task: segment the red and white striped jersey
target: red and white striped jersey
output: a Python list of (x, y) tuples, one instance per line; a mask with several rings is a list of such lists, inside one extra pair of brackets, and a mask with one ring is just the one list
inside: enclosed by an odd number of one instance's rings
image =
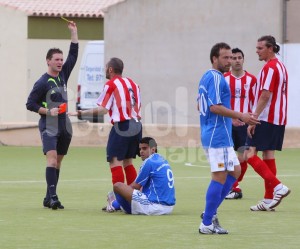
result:
[(141, 116), (140, 113), (141, 109), (140, 92), (139, 86), (130, 79), (123, 77), (119, 77), (117, 76), (107, 82), (104, 86), (104, 88), (97, 101), (97, 104), (105, 108), (109, 111), (109, 115), (112, 123), (119, 122), (132, 119), (140, 120)]
[(252, 109), (254, 100), (256, 85), (256, 77), (246, 71), (245, 71), (244, 75), (240, 77), (239, 78), (233, 75), (232, 72), (228, 72), (224, 74), (225, 79), (229, 85), (231, 93), (231, 108), (232, 110), (244, 113), (252, 112)]
[(257, 89), (254, 104), (253, 111), (255, 111), (259, 98), (263, 90), (267, 90), (271, 92), (271, 96), (265, 108), (259, 116), (259, 120), (265, 121), (277, 125), (286, 125), (287, 121), (287, 108), (288, 86), (288, 76), (287, 71), (285, 67), (282, 62), (276, 58), (268, 61), (264, 66), (260, 72), (258, 76)]

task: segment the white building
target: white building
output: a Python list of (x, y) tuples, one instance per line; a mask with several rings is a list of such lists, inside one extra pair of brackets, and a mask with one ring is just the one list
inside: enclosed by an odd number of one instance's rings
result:
[(295, 68), (299, 66), (300, 21), (298, 11), (300, 7), (300, 1), (296, 0), (209, 0), (150, 0), (128, 0), (119, 4), (111, 6), (105, 16), (105, 28), (106, 56), (116, 55), (124, 59), (126, 75), (132, 78), (141, 85), (144, 123), (161, 123), (174, 125), (185, 124), (199, 124), (199, 116), (196, 110), (197, 87), (201, 75), (212, 66), (209, 59), (210, 48), (216, 43), (223, 41), (228, 43), (232, 48), (238, 47), (245, 52), (245, 69), (256, 76), (263, 65), (263, 62), (259, 62), (256, 53), (256, 40), (263, 35), (273, 35), (282, 46), (281, 53), (289, 71), (290, 79), (288, 114), (289, 125), (300, 127), (300, 115), (295, 115), (300, 107), (298, 99), (300, 71)]
[[(240, 47), (245, 52), (245, 69), (256, 75), (264, 63), (258, 61), (255, 49), (257, 38), (263, 35), (272, 34), (278, 42), (285, 45), (281, 51), (289, 71), (290, 77), (289, 106), (289, 125), (300, 127), (300, 115), (293, 115), (300, 107), (297, 94), (300, 90), (298, 82), (300, 70), (297, 70), (299, 56), (295, 52), (300, 42), (299, 18), (298, 12), (300, 1), (296, 0), (187, 0), (85, 0), (77, 1), (67, 0), (63, 1), (55, 0), (0, 0), (0, 69), (0, 122), (13, 122), (36, 121), (39, 115), (28, 112), (25, 107), (27, 97), (34, 83), (46, 70), (45, 56), (49, 47), (59, 47), (67, 54), (69, 43), (69, 33), (64, 22), (58, 17), (62, 15), (77, 22), (79, 30), (80, 47), (79, 60), (80, 60), (86, 40), (105, 39), (105, 59), (115, 56), (122, 58), (125, 64), (124, 75), (132, 78), (142, 87), (143, 123), (180, 124), (198, 124), (198, 115), (196, 108), (197, 84), (203, 72), (210, 68), (209, 53), (213, 44), (222, 41), (229, 43), (233, 47)], [(71, 111), (75, 109), (77, 86), (78, 62), (69, 81), (69, 106)]]
[(69, 79), (69, 91), (70, 107), (74, 112), (76, 102), (78, 70), (83, 49), (88, 40), (103, 40), (103, 20), (104, 12), (109, 6), (124, 0), (82, 0), (78, 1), (66, 0), (0, 0), (0, 28), (1, 32), (0, 41), (0, 66), (1, 70), (0, 77), (0, 122), (14, 122), (35, 121), (39, 118), (37, 114), (27, 111), (25, 105), (28, 96), (35, 82), (41, 75), (47, 71), (46, 58), (46, 54), (49, 48), (56, 47), (62, 49), (66, 58), (68, 52), (70, 41), (70, 33), (65, 22), (59, 17), (63, 16), (76, 22), (78, 28), (79, 40), (79, 55), (77, 63)]

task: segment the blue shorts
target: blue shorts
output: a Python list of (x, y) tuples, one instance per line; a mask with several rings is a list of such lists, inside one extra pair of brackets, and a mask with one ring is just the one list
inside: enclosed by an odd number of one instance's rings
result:
[(116, 122), (112, 128), (109, 135), (107, 147), (107, 162), (111, 162), (113, 157), (117, 157), (118, 160), (121, 161), (125, 159), (136, 158), (136, 155), (139, 155), (139, 143), (142, 138), (142, 126), (141, 122), (138, 122), (132, 119), (126, 121), (120, 122)]
[(276, 150), (281, 151), (283, 143), (285, 130), (285, 126), (283, 125), (275, 125), (264, 121), (260, 121), (261, 123), (260, 125), (256, 125), (254, 134), (251, 140), (248, 136), (246, 142), (246, 146), (255, 147), (257, 151)]
[(45, 155), (48, 151), (52, 150), (56, 150), (58, 155), (66, 155), (68, 151), (69, 146), (71, 142), (72, 136), (72, 126), (70, 121), (68, 117), (65, 119), (51, 118), (47, 117), (45, 118), (41, 118), (39, 122), (39, 128), (41, 136), (43, 147), (43, 152)]
[(238, 152), (243, 153), (244, 151), (247, 147), (245, 146), (246, 142), (247, 134), (247, 129), (248, 125), (243, 125), (245, 126), (241, 126), (235, 127), (237, 126), (232, 126), (232, 137), (234, 145), (234, 150)]

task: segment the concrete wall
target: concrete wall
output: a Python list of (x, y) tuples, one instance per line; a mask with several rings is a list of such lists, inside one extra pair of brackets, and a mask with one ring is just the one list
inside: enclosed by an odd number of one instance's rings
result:
[[(12, 122), (37, 121), (40, 115), (27, 111), (25, 105), (28, 95), (37, 79), (47, 71), (46, 59), (45, 59), (48, 49), (52, 47), (57, 47), (63, 50), (64, 54), (64, 59), (66, 59), (68, 52), (70, 40), (27, 39), (27, 17), (26, 13), (13, 9), (0, 6), (0, 28), (1, 32), (0, 41), (0, 66), (1, 70), (0, 79), (0, 123)], [(84, 47), (87, 41), (80, 41), (79, 48), (79, 54), (78, 61), (68, 81), (69, 87), (69, 97), (70, 101), (69, 106), (71, 111), (75, 111), (77, 92), (77, 80), (80, 62)], [(79, 32), (79, 39), (80, 37), (80, 29)]]
[[(212, 45), (217, 42), (222, 41), (228, 42), (232, 47), (238, 46), (245, 51), (245, 68), (256, 76), (263, 63), (258, 61), (255, 51), (256, 41), (258, 37), (264, 34), (272, 34), (282, 44), (282, 12), (283, 0), (212, 0), (208, 1), (204, 0), (127, 0), (110, 8), (105, 17), (105, 53), (106, 61), (109, 57), (116, 56), (121, 57), (125, 63), (124, 75), (131, 77), (140, 85), (142, 90), (143, 116), (143, 123), (153, 124), (158, 123), (167, 124), (171, 127), (175, 125), (198, 124), (198, 115), (196, 108), (197, 85), (202, 74), (210, 67), (209, 54)], [(1, 32), (0, 41), (0, 123), (11, 122), (37, 121), (39, 116), (26, 110), (25, 105), (27, 97), (35, 82), (47, 69), (45, 58), (47, 50), (51, 47), (60, 47), (67, 56), (70, 40), (27, 40), (27, 15), (19, 10), (7, 8), (0, 6), (0, 28)], [(287, 63), (290, 76), (290, 96), (288, 118), (293, 127), (300, 127), (300, 120), (295, 118), (294, 111), (300, 107), (297, 101), (297, 92), (299, 92), (298, 74), (293, 73), (300, 71), (294, 66), (299, 64), (299, 59), (296, 55), (298, 50), (287, 52), (284, 48), (282, 55)], [(80, 40), (79, 58), (69, 80), (69, 111), (75, 110), (77, 91), (77, 80), (80, 62), (86, 41)], [(289, 0), (288, 6), (295, 2), (300, 0)]]
[(286, 1), (287, 17), (286, 23), (287, 27), (286, 34), (286, 41), (284, 42), (293, 43), (300, 43), (300, 28), (299, 30), (300, 22), (299, 14), (300, 6), (300, 0), (284, 0)]
[(0, 76), (0, 122), (11, 121), (22, 121), (26, 120), (26, 111), (20, 111), (20, 107), (24, 107), (24, 97), (27, 90), (27, 77), (26, 79), (27, 71), (27, 53), (26, 49), (27, 41), (27, 16), (23, 13), (14, 9), (4, 8), (0, 6), (0, 28), (1, 32), (0, 39), (0, 67), (1, 71)]
[(250, 72), (256, 75), (264, 63), (259, 62), (256, 53), (256, 42), (258, 37), (268, 34), (272, 34), (277, 38), (278, 42), (282, 42), (282, 0), (215, 0), (211, 1), (203, 0), (128, 0), (122, 3), (110, 7), (105, 16), (105, 24), (104, 34), (106, 45), (106, 60), (113, 56), (117, 56), (123, 59), (125, 64), (124, 75), (132, 78), (141, 86), (143, 110), (143, 122), (147, 123), (182, 124), (198, 124), (198, 114), (196, 110), (196, 102), (198, 82), (202, 74), (211, 67), (209, 56), (211, 47), (216, 43), (222, 41), (229, 43), (233, 47), (240, 47), (245, 53), (245, 68)]
[(300, 127), (300, 115), (298, 114), (300, 107), (299, 95), (300, 91), (300, 86), (299, 82), (300, 76), (300, 69), (299, 71), (300, 59), (299, 57), (300, 53), (300, 43), (297, 44), (286, 44), (281, 47), (284, 52), (281, 53), (285, 56), (281, 56), (283, 60), (289, 73), (289, 77), (288, 98), (288, 123), (287, 127)]

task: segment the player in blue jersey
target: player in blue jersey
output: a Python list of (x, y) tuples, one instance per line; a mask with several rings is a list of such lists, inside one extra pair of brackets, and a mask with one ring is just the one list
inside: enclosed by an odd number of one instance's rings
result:
[(38, 113), (40, 115), (39, 126), (43, 147), (43, 151), (46, 156), (46, 178), (47, 188), (46, 195), (43, 201), (44, 207), (55, 209), (63, 209), (64, 207), (59, 200), (56, 192), (62, 160), (67, 153), (72, 137), (72, 128), (70, 120), (66, 114), (67, 108), (67, 82), (76, 62), (78, 55), (78, 40), (77, 27), (75, 23), (69, 20), (68, 25), (71, 35), (71, 42), (68, 56), (64, 64), (63, 59), (63, 52), (57, 48), (53, 48), (49, 49), (46, 56), (46, 60), (48, 68), (47, 72), (41, 76), (39, 80), (35, 83), (27, 101), (26, 106), (28, 110)]
[(251, 113), (242, 113), (231, 110), (230, 103), (231, 96), (229, 86), (222, 74), (229, 71), (231, 64), (232, 55), (230, 46), (225, 43), (217, 43), (211, 48), (210, 58), (212, 65), (212, 69), (207, 71), (202, 77), (199, 84), (198, 93), (198, 109), (200, 113), (201, 140), (207, 159), (210, 164), (212, 178), (207, 190), (205, 211), (202, 215), (203, 219), (199, 227), (199, 233), (206, 234), (226, 234), (229, 232), (220, 226), (217, 216), (217, 209), (228, 194), (233, 184), (239, 176), (241, 171), (238, 159), (233, 148), (232, 133), (232, 118), (242, 125), (245, 123), (250, 124), (259, 124), (258, 120), (253, 117)]
[(111, 212), (119, 208), (119, 204), (127, 214), (158, 215), (170, 214), (174, 207), (176, 201), (175, 196), (174, 179), (172, 170), (167, 160), (157, 153), (157, 143), (152, 137), (143, 137), (139, 145), (140, 151), (140, 155), (143, 161), (144, 161), (140, 168), (138, 175), (134, 182), (130, 185), (120, 182), (115, 183), (113, 187), (115, 198), (113, 193), (109, 194), (108, 199), (108, 205), (107, 210)]

